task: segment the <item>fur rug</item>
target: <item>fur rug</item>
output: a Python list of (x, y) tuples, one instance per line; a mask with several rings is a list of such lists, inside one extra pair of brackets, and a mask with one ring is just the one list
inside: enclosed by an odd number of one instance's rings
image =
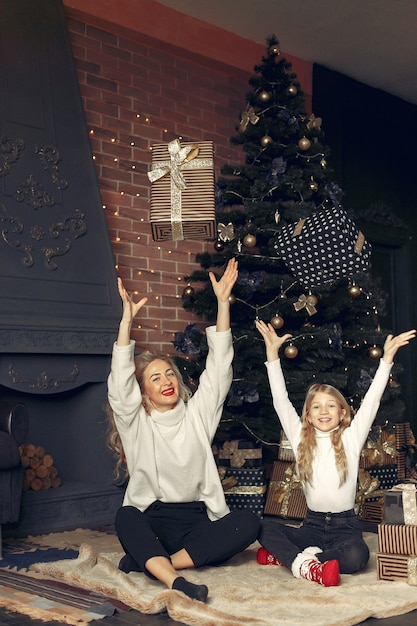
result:
[[(276, 625), (299, 626), (353, 626), (371, 617), (379, 619), (407, 613), (417, 608), (416, 588), (405, 583), (377, 580), (375, 554), (377, 547), (377, 538), (375, 534), (366, 533), (365, 537), (371, 550), (371, 557), (367, 569), (357, 575), (343, 575), (340, 587), (326, 588), (302, 579), (295, 579), (286, 568), (277, 566), (261, 566), (256, 563), (256, 551), (259, 545), (255, 544), (220, 567), (184, 571), (184, 575), (192, 582), (208, 584), (209, 598), (207, 604), (191, 600), (180, 592), (168, 590), (160, 583), (152, 580), (140, 573), (123, 574), (117, 567), (122, 554), (116, 537), (106, 536), (102, 542), (98, 533), (96, 541), (81, 544), (78, 558), (50, 563), (39, 563), (31, 566), (31, 575), (54, 579), (116, 599), (141, 612), (151, 614), (167, 611), (172, 619), (190, 626), (272, 626)], [(69, 533), (70, 537), (65, 546), (72, 548), (74, 544), (74, 535)]]

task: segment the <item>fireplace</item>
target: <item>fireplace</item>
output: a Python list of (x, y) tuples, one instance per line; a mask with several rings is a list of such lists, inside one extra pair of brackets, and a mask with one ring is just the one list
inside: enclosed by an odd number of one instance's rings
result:
[(62, 482), (59, 488), (24, 493), (20, 521), (15, 527), (3, 532), (23, 535), (112, 522), (123, 491), (114, 485), (112, 477), (113, 461), (105, 446), (104, 406), (111, 351), (121, 313), (114, 260), (98, 187), (62, 3), (58, 0), (45, 0), (40, 3), (29, 0), (0, 0), (0, 249), (0, 401), (25, 402), (29, 415), (28, 442), (45, 448), (52, 456)]

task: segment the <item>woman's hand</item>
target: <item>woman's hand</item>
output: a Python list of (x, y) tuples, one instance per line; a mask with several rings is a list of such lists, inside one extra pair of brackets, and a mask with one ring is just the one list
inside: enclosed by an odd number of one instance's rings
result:
[(292, 337), (292, 335), (288, 333), (282, 336), (278, 336), (275, 330), (270, 323), (266, 324), (263, 320), (256, 319), (255, 322), (256, 327), (264, 339), (266, 347), (267, 357), (267, 361), (272, 361), (277, 359), (279, 350), (286, 341)]
[(118, 287), (119, 293), (123, 303), (123, 310), (122, 321), (126, 322), (131, 324), (133, 320), (144, 305), (147, 302), (148, 298), (144, 297), (137, 303), (134, 302), (131, 297), (128, 293), (123, 284), (121, 278), (118, 278)]
[(384, 346), (383, 353), (383, 360), (388, 363), (392, 363), (395, 355), (400, 347), (408, 345), (411, 340), (415, 338), (417, 330), (413, 329), (400, 334), (396, 336), (391, 334), (387, 336)]
[(223, 275), (218, 282), (215, 275), (213, 272), (209, 272), (209, 277), (216, 297), (219, 302), (227, 302), (231, 294), (234, 285), (238, 277), (238, 263), (236, 259), (232, 258), (229, 260)]

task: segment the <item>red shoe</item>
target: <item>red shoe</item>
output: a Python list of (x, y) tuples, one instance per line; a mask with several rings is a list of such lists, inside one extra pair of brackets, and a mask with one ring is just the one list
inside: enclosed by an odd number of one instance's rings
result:
[(262, 547), (258, 549), (256, 558), (258, 563), (262, 565), (274, 565), (283, 566), (283, 564), (272, 554), (265, 549), (267, 548)]
[(301, 565), (300, 570), (301, 577), (318, 583), (326, 587), (339, 585), (340, 581), (340, 577), (339, 564), (337, 560), (330, 560), (323, 563), (315, 559), (305, 560)]

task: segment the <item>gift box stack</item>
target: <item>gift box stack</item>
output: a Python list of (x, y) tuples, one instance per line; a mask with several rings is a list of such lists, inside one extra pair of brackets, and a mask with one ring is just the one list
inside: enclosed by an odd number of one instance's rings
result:
[(167, 144), (157, 144), (152, 147), (152, 164), (147, 176), (152, 183), (151, 192), (150, 221), (154, 241), (194, 239), (199, 240), (213, 240), (216, 236), (215, 203), (214, 151), (212, 142), (201, 142), (197, 144), (188, 142), (182, 143), (177, 139)]
[(266, 473), (262, 461), (262, 448), (253, 442), (244, 440), (232, 440), (224, 442), (217, 454), (218, 470), (222, 483), (227, 504), (231, 510), (242, 509), (248, 509), (262, 518), (264, 510), (266, 487)]
[(376, 556), (378, 578), (385, 580), (401, 580), (417, 587), (417, 497), (416, 482), (400, 483), (390, 490), (386, 490), (384, 494), (384, 522), (378, 526), (378, 552)]
[(399, 477), (399, 463), (401, 464), (402, 458), (399, 452), (401, 438), (405, 436), (406, 424), (398, 424), (396, 429), (383, 429), (379, 426), (372, 429), (361, 454), (358, 486), (356, 500), (356, 508), (359, 516), (364, 522), (378, 523), (383, 522), (384, 497), (384, 491), (393, 487), (397, 484)]

